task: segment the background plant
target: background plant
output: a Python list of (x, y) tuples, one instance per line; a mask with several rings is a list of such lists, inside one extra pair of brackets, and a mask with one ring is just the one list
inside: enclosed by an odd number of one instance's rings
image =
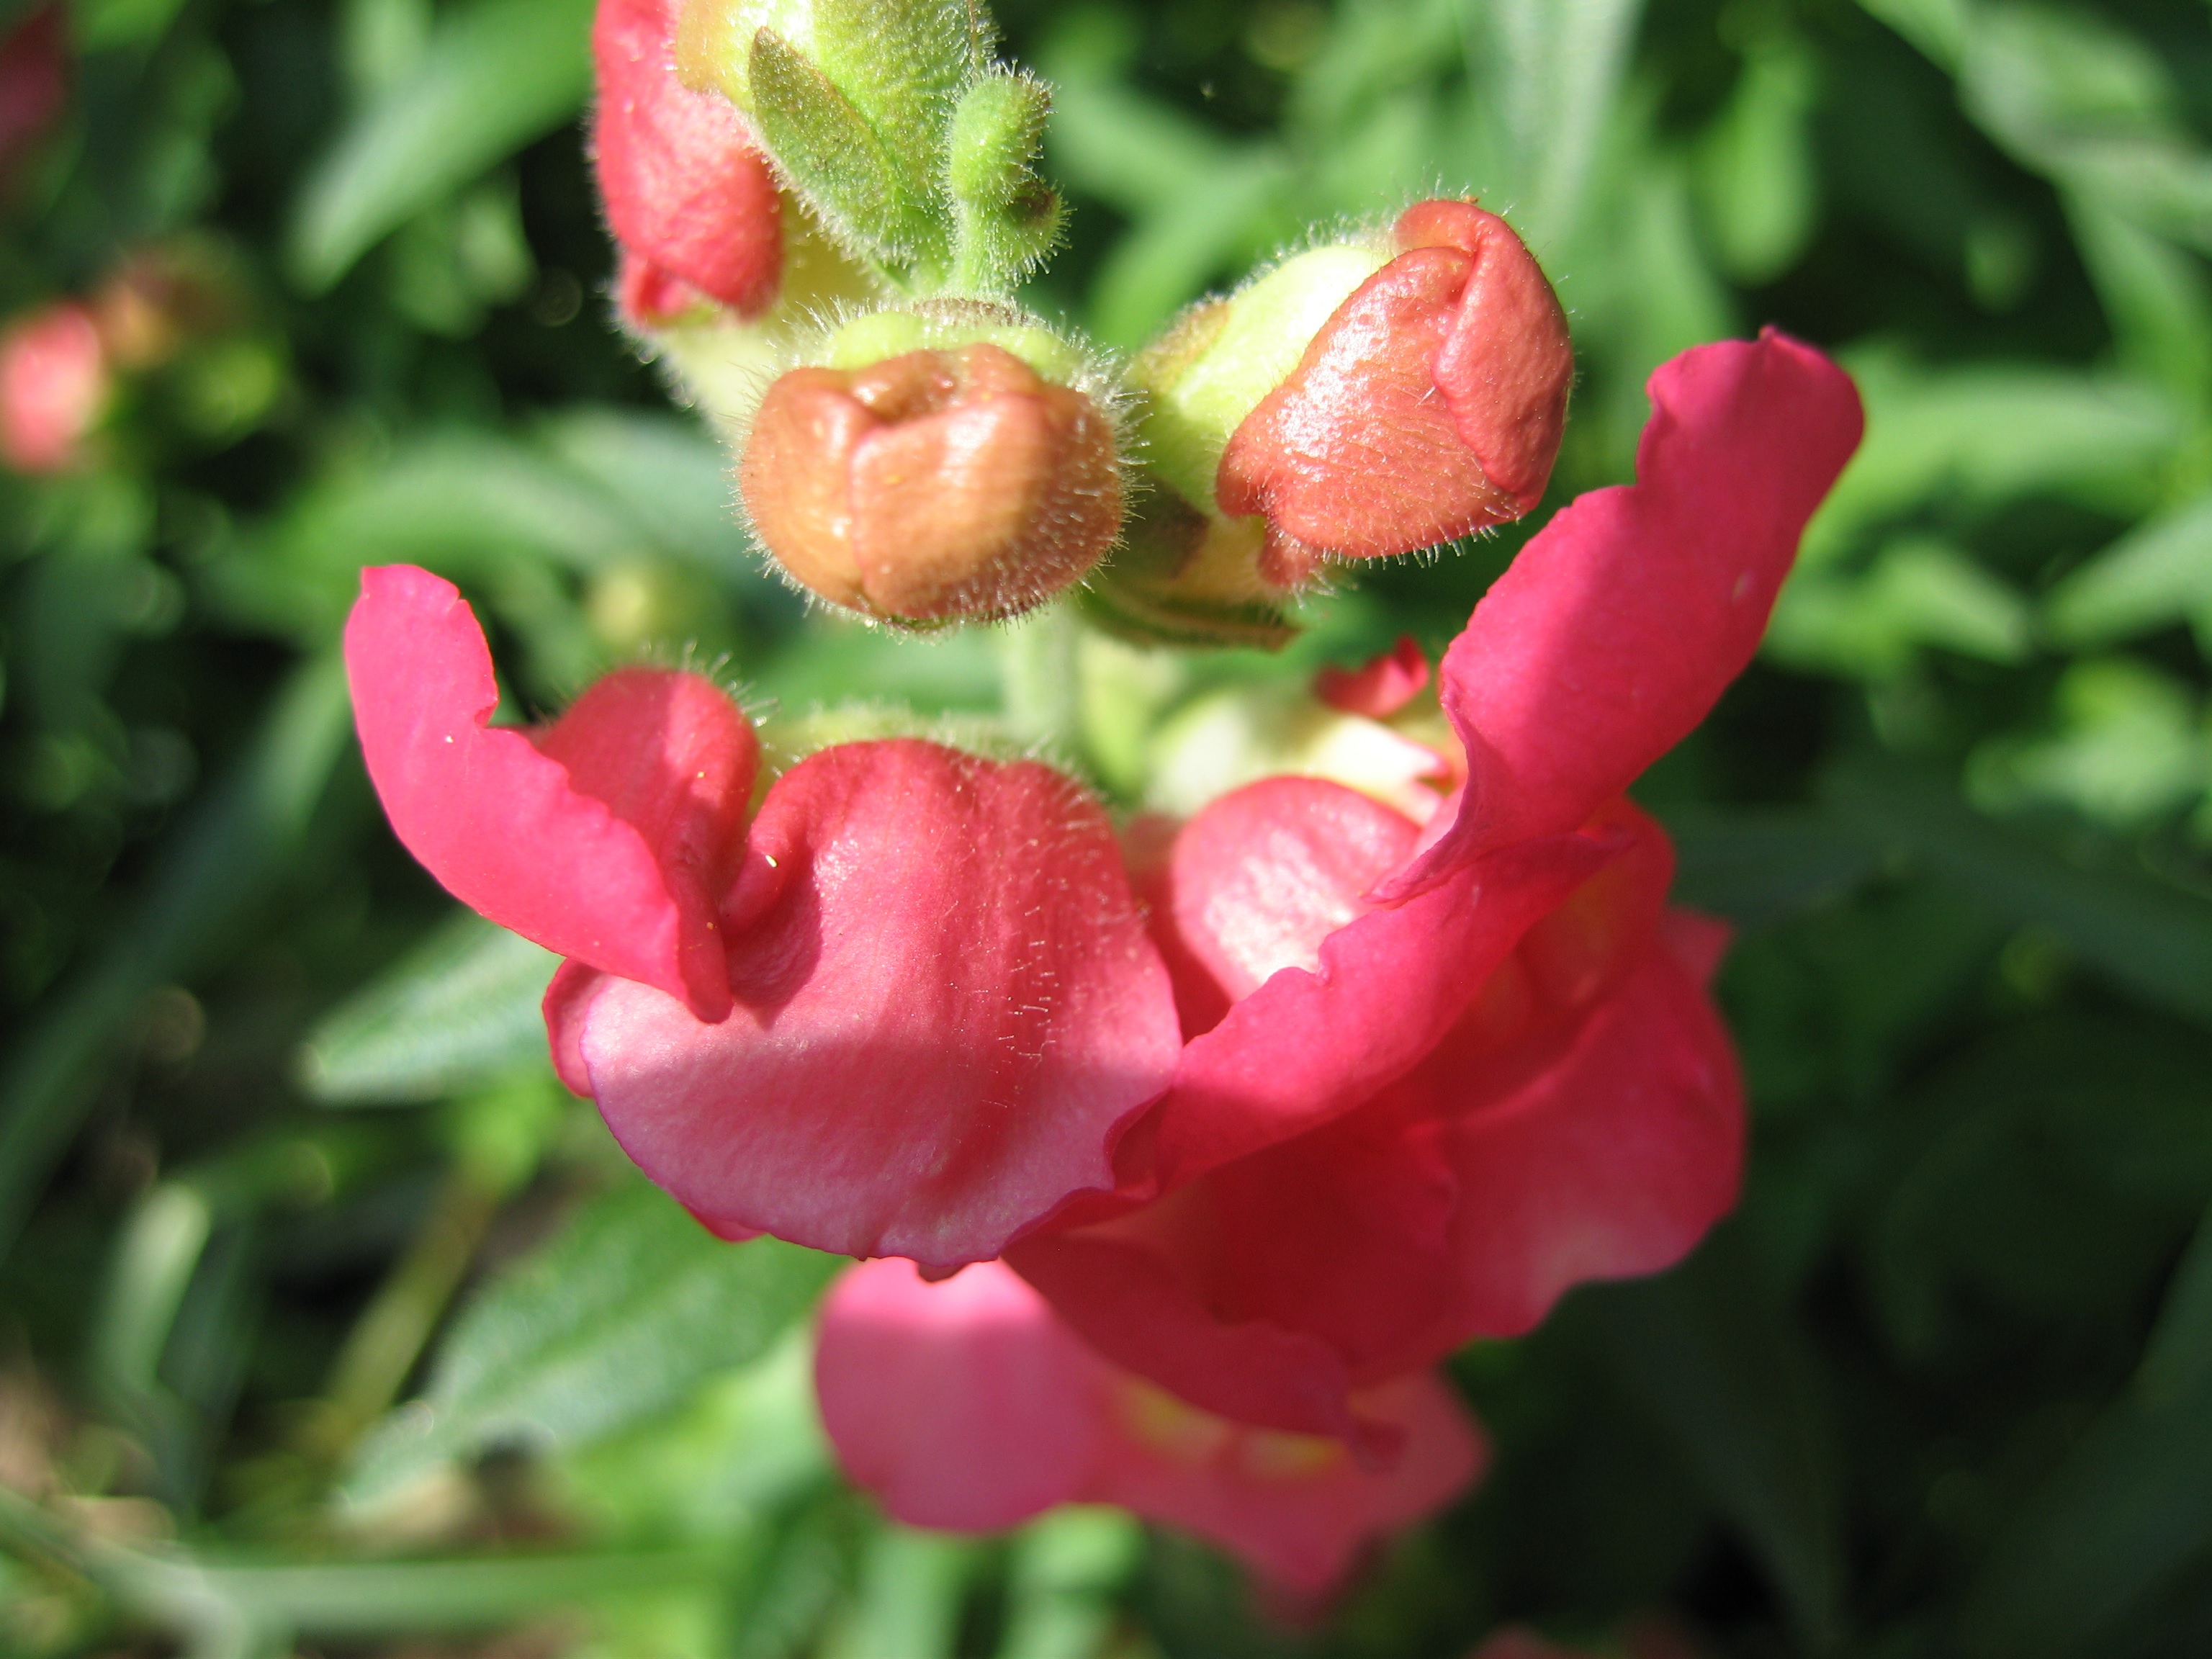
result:
[(1125, 348), (1317, 220), (1364, 221), (1438, 185), (1508, 210), (1560, 286), (1583, 371), (1552, 501), (1626, 475), (1648, 369), (1683, 346), (1771, 320), (1844, 355), (1869, 403), (1869, 442), (1812, 535), (1759, 668), (1639, 792), (1679, 838), (1686, 893), (1742, 930), (1722, 988), (1754, 1087), (1753, 1175), (1741, 1215), (1678, 1274), (1576, 1295), (1537, 1336), (1464, 1354), (1458, 1376), (1498, 1438), (1497, 1472), (1462, 1510), (1395, 1551), (1323, 1628), (1285, 1633), (1200, 1550), (1081, 1512), (982, 1545), (887, 1528), (836, 1485), (808, 1426), (796, 1323), (830, 1264), (785, 1246), (719, 1247), (633, 1178), (544, 1069), (533, 1006), (550, 960), (460, 919), (383, 831), (354, 754), (331, 651), (361, 562), (412, 560), (464, 581), (489, 612), (512, 684), (543, 708), (640, 652), (714, 661), (787, 714), (858, 695), (1072, 730), (1102, 784), (1127, 792), (1234, 688), (1416, 635), (1440, 646), (1521, 537), (1375, 573), (1316, 608), (1288, 662), (1224, 652), (1174, 667), (1096, 647), (1064, 678), (1024, 633), (902, 641), (803, 613), (743, 545), (719, 452), (603, 324), (608, 264), (574, 121), (589, 80), (579, 0), (78, 0), (71, 113), (16, 173), (0, 274), (7, 308), (100, 290), (134, 257), (189, 266), (223, 302), (121, 389), (83, 471), (0, 483), (4, 653), (0, 1264), (0, 1620), (31, 1653), (359, 1651), (488, 1635), (608, 1655), (1458, 1654), (1504, 1618), (1599, 1644), (1660, 1608), (1714, 1653), (2196, 1652), (2212, 1616), (2212, 744), (2204, 651), (2212, 636), (2212, 33), (2184, 0), (2080, 9), (1973, 0), (1369, 0), (1000, 6), (1011, 54), (1056, 84), (1046, 158), (1070, 196), (1069, 250), (1025, 297)]

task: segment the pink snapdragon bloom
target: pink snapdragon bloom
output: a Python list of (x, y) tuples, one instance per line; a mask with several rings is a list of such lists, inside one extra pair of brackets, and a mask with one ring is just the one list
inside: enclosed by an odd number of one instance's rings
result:
[(499, 694), (482, 630), (450, 583), (404, 566), (368, 569), (345, 636), (349, 674), (367, 767), (398, 838), (452, 893), (483, 915), (568, 957), (546, 996), (556, 1063), (648, 1176), (726, 1236), (765, 1231), (833, 1253), (904, 1255), (944, 1267), (991, 1256), (1077, 1192), (1111, 1187), (1110, 1149), (1126, 1121), (1164, 1089), (1179, 1046), (1171, 992), (1100, 808), (1069, 780), (1036, 763), (991, 761), (913, 738), (841, 744), (812, 755), (781, 775), (751, 810), (758, 750), (750, 722), (718, 688), (699, 675), (633, 667), (599, 680), (558, 721), (531, 732), (489, 726)]
[[(1528, 544), (1443, 659), (1439, 699), (1456, 740), (1454, 795), (1413, 812), (1316, 777), (1272, 777), (1213, 800), (1166, 838), (1117, 845), (1099, 809), (1058, 774), (906, 740), (836, 746), (786, 772), (747, 820), (755, 753), (743, 717), (697, 677), (630, 671), (603, 683), (536, 738), (487, 726), (497, 695), (482, 635), (448, 584), (409, 568), (368, 572), (346, 645), (368, 768), (402, 840), (465, 902), (571, 957), (546, 999), (556, 1061), (647, 1171), (716, 1229), (950, 1268), (1001, 1254), (1104, 1362), (1246, 1427), (1334, 1438), (1383, 1469), (1412, 1431), (1374, 1401), (1472, 1337), (1526, 1332), (1573, 1283), (1653, 1272), (1680, 1259), (1735, 1201), (1742, 1158), (1742, 1093), (1731, 1046), (1704, 989), (1725, 943), (1717, 925), (1666, 908), (1672, 849), (1621, 791), (1698, 721), (1751, 657), (1805, 524), (1857, 443), (1863, 417), (1850, 380), (1815, 351), (1775, 334), (1690, 351), (1656, 373), (1636, 483), (1582, 497)], [(1324, 690), (1386, 715), (1421, 678), (1404, 653)]]
[(74, 301), (54, 302), (14, 322), (0, 337), (0, 459), (19, 473), (49, 474), (69, 471), (82, 462), (84, 441), (99, 420), (110, 393), (112, 376), (98, 326), (89, 307)]
[[(1169, 1091), (1118, 1147), (1119, 1193), (1078, 1201), (1007, 1255), (1098, 1353), (1201, 1407), (1255, 1425), (1356, 1438), (1386, 1456), (1394, 1431), (1360, 1419), (1358, 1392), (1426, 1366), (1470, 1339), (1526, 1332), (1573, 1283), (1653, 1272), (1679, 1260), (1735, 1201), (1742, 1158), (1742, 1092), (1730, 1042), (1703, 988), (1725, 941), (1716, 925), (1665, 908), (1673, 858), (1664, 833), (1620, 791), (1698, 722), (1752, 655), (1804, 526), (1859, 441), (1862, 411), (1849, 379), (1815, 351), (1775, 334), (1689, 351), (1655, 374), (1637, 483), (1584, 495), (1529, 542), (1443, 659), (1440, 699), (1463, 753), (1462, 787), (1427, 823), (1320, 778), (1270, 778), (1208, 804), (1139, 872), (1163, 954), (1175, 975), (1185, 1044)], [(1336, 695), (1382, 699), (1403, 662)]]
[(1058, 1320), (1037, 1292), (1000, 1263), (979, 1264), (940, 1284), (925, 1282), (907, 1261), (876, 1261), (849, 1269), (824, 1299), (817, 1355), (817, 1392), (825, 1426), (846, 1473), (905, 1523), (968, 1532), (1003, 1529), (1061, 1503), (1111, 1503), (1225, 1547), (1283, 1589), (1311, 1594), (1339, 1583), (1366, 1544), (1435, 1512), (1476, 1480), (1488, 1456), (1484, 1437), (1449, 1388), (1428, 1371), (1395, 1379), (1363, 1401), (1364, 1410), (1401, 1437), (1406, 1453), (1387, 1471), (1364, 1468), (1343, 1442), (1249, 1428), (1197, 1410), (1097, 1358)]
[(665, 323), (707, 301), (753, 318), (775, 300), (783, 264), (781, 204), (775, 179), (741, 115), (725, 98), (687, 88), (678, 78), (675, 59), (676, 0), (600, 0), (592, 37), (599, 94), (593, 126), (593, 159), (609, 225), (623, 252), (617, 299), (626, 319), (641, 326)]

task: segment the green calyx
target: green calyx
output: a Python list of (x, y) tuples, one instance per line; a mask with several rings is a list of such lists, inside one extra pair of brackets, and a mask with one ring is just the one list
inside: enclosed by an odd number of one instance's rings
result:
[(1389, 259), (1389, 245), (1379, 240), (1321, 246), (1292, 257), (1226, 299), (1200, 303), (1136, 361), (1132, 374), (1146, 395), (1143, 419), (1149, 464), (1189, 501), (1209, 512), (1216, 511), (1215, 476), (1224, 451), (1238, 426), (1266, 395), (1289, 377), (1311, 340), (1339, 306)]
[(896, 284), (917, 295), (1006, 294), (1051, 248), (1058, 234), (1060, 202), (1035, 171), (1050, 96), (1042, 83), (993, 63), (991, 30), (981, 9), (963, 0), (690, 0), (679, 21), (677, 63), (687, 84), (719, 92), (746, 113), (786, 180), (846, 246), (878, 265)]
[(969, 88), (953, 117), (946, 156), (945, 185), (955, 214), (955, 254), (951, 283), (957, 291), (988, 294), (1008, 289), (1048, 253), (1058, 237), (1060, 218), (1060, 199), (1035, 171), (1050, 108), (1050, 90), (1033, 77), (995, 69)]
[(929, 349), (953, 350), (969, 344), (992, 343), (1018, 357), (1045, 380), (1061, 385), (1085, 385), (1091, 377), (1088, 361), (1076, 347), (1015, 306), (986, 301), (943, 301), (863, 313), (839, 325), (816, 349), (804, 354), (806, 362), (827, 368), (856, 369), (912, 351)]

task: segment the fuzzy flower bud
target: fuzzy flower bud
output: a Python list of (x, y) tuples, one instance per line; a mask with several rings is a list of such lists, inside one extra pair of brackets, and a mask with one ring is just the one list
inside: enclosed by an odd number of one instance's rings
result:
[(753, 425), (738, 473), (742, 495), (757, 537), (793, 580), (836, 604), (887, 619), (920, 621), (1005, 616), (1032, 606), (1083, 578), (1111, 545), (1121, 520), (1121, 492), (1114, 423), (1105, 407), (1070, 380), (1082, 368), (1067, 348), (1042, 330), (1020, 325), (952, 326), (907, 312), (864, 316), (830, 341), (828, 364), (791, 370), (771, 386)]
[(1541, 270), (1506, 222), (1465, 201), (1419, 203), (1397, 220), (1389, 243), (1334, 244), (1297, 256), (1231, 298), (1196, 307), (1139, 361), (1136, 373), (1152, 398), (1147, 427), (1156, 469), (1195, 505), (1232, 519), (1255, 517), (1265, 526), (1256, 574), (1269, 587), (1291, 588), (1310, 578), (1324, 557), (1361, 559), (1413, 552), (1524, 514), (1540, 500), (1560, 439), (1574, 366), (1565, 319)]
[(84, 440), (98, 420), (108, 397), (110, 377), (106, 353), (92, 312), (80, 302), (57, 302), (20, 319), (0, 336), (0, 459), (19, 473), (42, 474), (66, 471), (82, 459)]
[(708, 301), (750, 318), (765, 310), (776, 297), (782, 262), (781, 209), (775, 183), (742, 117), (720, 97), (693, 91), (678, 79), (675, 57), (676, 0), (599, 0), (592, 40), (599, 94), (593, 130), (594, 163), (610, 227), (623, 251), (617, 301), (634, 326), (663, 324)]

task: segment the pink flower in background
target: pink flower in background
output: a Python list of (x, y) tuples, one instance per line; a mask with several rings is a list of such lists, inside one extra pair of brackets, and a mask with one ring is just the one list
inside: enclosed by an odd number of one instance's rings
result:
[(1060, 1322), (1035, 1291), (1000, 1263), (980, 1264), (941, 1284), (928, 1284), (904, 1261), (878, 1261), (853, 1267), (833, 1287), (822, 1309), (816, 1380), (824, 1423), (846, 1473), (906, 1523), (973, 1532), (1007, 1528), (1060, 1503), (1110, 1503), (1216, 1542), (1286, 1589), (1319, 1593), (1339, 1583), (1365, 1546), (1444, 1506), (1478, 1479), (1488, 1455), (1485, 1438), (1449, 1386), (1427, 1371), (1395, 1379), (1361, 1403), (1401, 1437), (1405, 1451), (1389, 1469), (1364, 1468), (1341, 1442), (1246, 1427), (1197, 1410), (1097, 1358)]
[[(1357, 1391), (1425, 1366), (1473, 1337), (1523, 1333), (1575, 1282), (1651, 1272), (1677, 1261), (1735, 1201), (1742, 1152), (1741, 1092), (1730, 1042), (1702, 989), (1724, 942), (1715, 925), (1664, 908), (1673, 858), (1663, 832), (1620, 792), (1696, 724), (1750, 658), (1806, 522), (1858, 441), (1861, 410), (1849, 379), (1816, 352), (1772, 334), (1690, 351), (1655, 374), (1637, 484), (1583, 496), (1530, 541), (1443, 659), (1441, 701), (1464, 753), (1462, 789), (1425, 824), (1332, 781), (1276, 777), (1214, 800), (1183, 827), (1145, 880), (1164, 957), (1174, 970), (1186, 1042), (1170, 1090), (1120, 1144), (1118, 1194), (1079, 1202), (1008, 1255), (1099, 1353), (1199, 1406), (1249, 1423), (1353, 1438), (1388, 1428), (1360, 1422)], [(1369, 678), (1413, 678), (1405, 662)], [(1337, 684), (1339, 696), (1396, 693)]]
[(617, 301), (633, 323), (665, 322), (706, 300), (752, 317), (774, 303), (782, 271), (782, 209), (775, 179), (740, 114), (724, 97), (691, 90), (678, 80), (673, 55), (678, 9), (673, 0), (599, 0), (592, 40), (599, 96), (593, 126), (593, 157), (608, 222), (622, 251)]
[(91, 310), (78, 302), (53, 303), (14, 322), (0, 337), (0, 458), (19, 473), (42, 474), (65, 471), (81, 463), (84, 440), (97, 422), (108, 398), (111, 379), (100, 336)]
[(825, 1250), (952, 1266), (991, 1256), (1076, 1192), (1111, 1185), (1110, 1148), (1123, 1123), (1163, 1090), (1179, 1046), (1171, 995), (1102, 811), (1070, 781), (1037, 763), (992, 761), (909, 738), (836, 745), (784, 772), (750, 812), (757, 750), (750, 723), (719, 689), (697, 674), (626, 669), (593, 685), (558, 721), (532, 732), (489, 727), (498, 693), (482, 631), (451, 584), (410, 566), (368, 569), (345, 636), (349, 673), (367, 767), (401, 842), (464, 903), (568, 957), (545, 1004), (556, 1063), (647, 1174), (720, 1232), (766, 1231)]

